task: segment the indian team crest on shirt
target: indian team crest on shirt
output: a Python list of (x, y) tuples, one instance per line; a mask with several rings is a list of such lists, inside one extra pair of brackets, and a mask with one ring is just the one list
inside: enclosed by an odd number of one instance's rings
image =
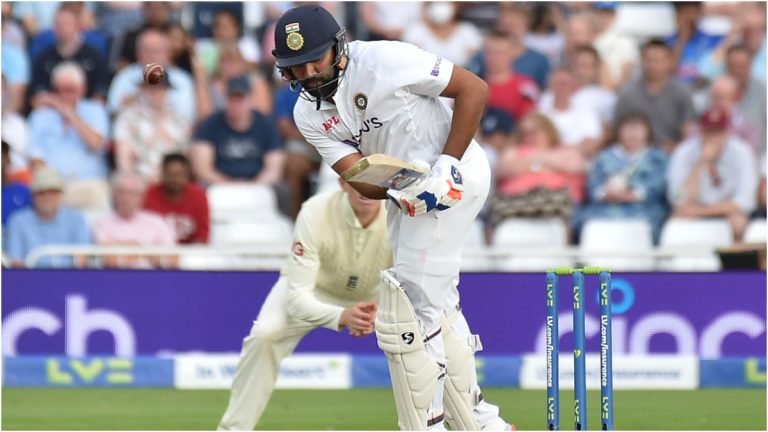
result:
[(353, 103), (358, 110), (363, 111), (367, 108), (368, 100), (368, 99), (367, 95), (361, 92), (358, 93), (354, 95)]

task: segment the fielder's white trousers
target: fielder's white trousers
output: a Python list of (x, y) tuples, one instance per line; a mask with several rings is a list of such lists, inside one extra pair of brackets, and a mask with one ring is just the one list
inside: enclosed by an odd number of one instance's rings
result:
[(292, 353), (299, 342), (307, 333), (316, 327), (312, 324), (289, 317), (286, 311), (287, 295), (287, 283), (281, 278), (269, 293), (249, 334), (244, 340), (240, 358), (233, 381), (228, 406), (218, 426), (218, 430), (253, 430), (267, 405), (274, 389), (281, 361)]
[[(490, 188), (491, 171), (485, 152), (474, 140), (459, 163), (465, 188), (460, 202), (450, 209), (442, 212), (437, 211), (416, 217), (407, 216), (388, 203), (388, 230), (393, 252), (396, 277), (403, 287), (414, 309), (424, 335), (432, 335), (439, 329), (443, 313), (459, 305), (459, 294), (457, 289), (463, 248), (466, 234), (486, 201)], [(483, 401), (475, 411), (479, 425), (483, 427), (498, 418), (498, 408)], [(433, 337), (425, 344), (427, 352), (433, 360), (444, 365), (446, 361), (442, 337)], [(432, 413), (442, 413), (443, 380), (440, 379), (433, 400)], [(452, 328), (458, 335), (470, 337), (470, 330), (462, 316)], [(441, 422), (434, 427), (440, 429), (445, 428)]]

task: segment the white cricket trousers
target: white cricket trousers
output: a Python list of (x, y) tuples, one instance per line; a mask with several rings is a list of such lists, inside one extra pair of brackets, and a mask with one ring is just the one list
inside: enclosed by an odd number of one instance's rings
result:
[(257, 319), (254, 323), (250, 333), (244, 340), (240, 358), (233, 381), (228, 406), (218, 426), (218, 430), (253, 430), (269, 401), (275, 385), (281, 361), (292, 353), (302, 338), (317, 326), (289, 317), (286, 310), (287, 298), (287, 283), (281, 277), (272, 289), (261, 308)]
[[(459, 168), (463, 177), (465, 189), (460, 202), (449, 210), (432, 212), (418, 217), (410, 217), (397, 210), (392, 203), (388, 203), (388, 230), (393, 252), (396, 277), (403, 287), (414, 309), (424, 335), (432, 335), (439, 330), (443, 314), (459, 305), (458, 283), (463, 248), (466, 234), (486, 201), (490, 188), (491, 171), (488, 160), (482, 148), (473, 140), (461, 160)], [(443, 337), (433, 337), (425, 344), (427, 353), (438, 363), (446, 365)], [(483, 427), (498, 418), (498, 408), (483, 401), (475, 412), (479, 425)], [(442, 413), (443, 379), (439, 379), (430, 411), (436, 415)], [(459, 319), (452, 328), (458, 335), (470, 337), (470, 330), (464, 319)], [(444, 429), (443, 423), (439, 422), (433, 428)], [(475, 376), (473, 382), (477, 386)]]

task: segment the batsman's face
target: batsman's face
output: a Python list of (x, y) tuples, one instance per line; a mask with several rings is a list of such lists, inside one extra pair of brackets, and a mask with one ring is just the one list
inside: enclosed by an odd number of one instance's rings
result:
[(303, 87), (309, 90), (317, 88), (330, 81), (334, 78), (334, 71), (332, 67), (334, 60), (334, 53), (333, 49), (329, 49), (321, 58), (315, 61), (302, 64), (290, 67), (289, 69), (296, 79), (300, 81)]

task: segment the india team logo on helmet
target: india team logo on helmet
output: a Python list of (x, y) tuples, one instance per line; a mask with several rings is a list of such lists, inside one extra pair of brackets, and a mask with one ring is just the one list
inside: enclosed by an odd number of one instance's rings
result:
[(300, 27), (299, 23), (295, 22), (295, 23), (286, 24), (285, 29), (287, 35), (286, 40), (287, 45), (291, 50), (298, 51), (303, 47), (304, 43), (304, 39), (301, 33), (299, 33)]

